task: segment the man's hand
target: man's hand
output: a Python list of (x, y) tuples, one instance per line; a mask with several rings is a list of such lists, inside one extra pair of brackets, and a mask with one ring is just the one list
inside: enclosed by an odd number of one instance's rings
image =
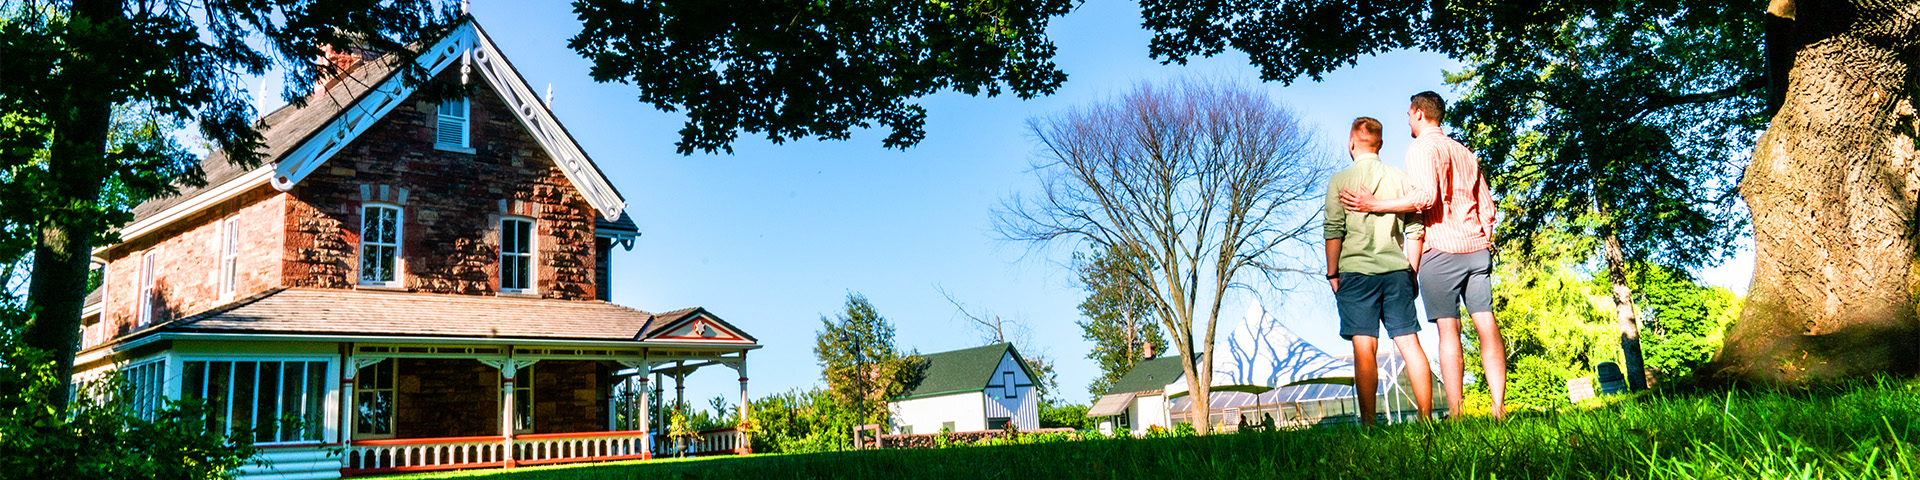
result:
[(1339, 277), (1332, 277), (1327, 279), (1333, 292), (1337, 292), (1339, 288)]
[(1356, 188), (1350, 188), (1342, 190), (1340, 197), (1345, 209), (1352, 211), (1367, 213), (1371, 213), (1379, 211), (1375, 205), (1375, 197), (1369, 192)]

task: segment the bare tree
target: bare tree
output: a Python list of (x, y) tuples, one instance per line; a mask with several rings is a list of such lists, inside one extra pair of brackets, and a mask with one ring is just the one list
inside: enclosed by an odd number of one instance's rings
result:
[(1044, 402), (1053, 399), (1052, 395), (1057, 389), (1057, 375), (1054, 362), (1048, 351), (1033, 344), (1031, 327), (1025, 318), (1008, 318), (986, 309), (971, 310), (942, 287), (935, 285), (936, 289), (956, 308), (957, 315), (968, 320), (985, 344), (1012, 343), (1038, 379), (1034, 379), (1039, 398)]
[(1028, 122), (1041, 149), (1034, 167), (1042, 187), (1036, 196), (1006, 200), (995, 221), (1003, 237), (1040, 247), (1058, 242), (1129, 252), (1121, 271), (1149, 290), (1154, 310), (1180, 353), (1196, 412), (1195, 430), (1205, 435), (1210, 429), (1203, 411), (1209, 400), (1216, 327), (1227, 292), (1257, 278), (1273, 282), (1286, 273), (1306, 273), (1301, 261), (1283, 253), (1285, 245), (1315, 241), (1322, 182), (1333, 169), (1308, 128), (1289, 110), (1250, 86), (1225, 82), (1188, 80), (1141, 85), (1119, 98)]

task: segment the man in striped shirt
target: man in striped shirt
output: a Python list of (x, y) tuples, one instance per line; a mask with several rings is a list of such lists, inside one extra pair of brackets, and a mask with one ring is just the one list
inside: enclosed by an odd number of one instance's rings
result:
[(1408, 192), (1396, 200), (1378, 199), (1368, 192), (1354, 189), (1343, 190), (1340, 197), (1346, 209), (1358, 212), (1423, 213), (1424, 237), (1412, 240), (1409, 251), (1420, 252), (1411, 263), (1418, 276), (1426, 317), (1439, 327), (1439, 356), (1448, 404), (1453, 410), (1462, 405), (1464, 368), (1461, 343), (1461, 303), (1474, 322), (1480, 341), (1483, 368), (1492, 398), (1492, 415), (1503, 419), (1506, 369), (1504, 344), (1491, 309), (1491, 250), (1496, 208), (1474, 153), (1441, 131), (1445, 102), (1438, 94), (1430, 91), (1413, 95), (1408, 111), (1409, 125), (1415, 138), (1407, 152)]

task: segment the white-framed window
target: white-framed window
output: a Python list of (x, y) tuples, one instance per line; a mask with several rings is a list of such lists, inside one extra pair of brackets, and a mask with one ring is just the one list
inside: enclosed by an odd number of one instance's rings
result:
[(154, 252), (149, 251), (142, 254), (141, 261), (141, 278), (136, 326), (145, 326), (151, 323), (155, 316), (156, 303), (154, 288), (156, 274)]
[(525, 293), (533, 291), (533, 222), (529, 219), (508, 217), (500, 221), (500, 290), (504, 292)]
[(463, 98), (443, 100), (437, 107), (436, 137), (435, 138), (436, 146), (445, 147), (469, 148), (470, 114), (470, 100)]
[(397, 268), (399, 263), (402, 222), (400, 209), (391, 205), (369, 204), (362, 207), (360, 285), (397, 286), (401, 284)]
[(523, 433), (532, 433), (534, 426), (534, 365), (529, 365), (519, 368), (516, 373), (513, 391), (514, 399), (514, 429), (516, 434)]
[(1003, 374), (1003, 385), (1005, 392), (1004, 398), (1018, 398), (1017, 386), (1015, 382), (1014, 372), (1010, 371), (1005, 371)]
[(223, 230), (221, 268), (221, 293), (230, 295), (236, 291), (238, 274), (237, 261), (239, 246), (238, 216), (230, 215), (223, 222)]
[(356, 376), (355, 387), (354, 438), (393, 438), (393, 416), (395, 405), (395, 397), (394, 386), (397, 373), (397, 361), (390, 358), (360, 369)]
[(294, 443), (320, 441), (325, 430), (328, 360), (284, 360), (262, 359), (258, 360), (189, 360), (183, 362), (182, 395), (186, 399), (207, 401), (208, 424), (211, 429), (242, 435), (257, 444)]
[(125, 389), (119, 399), (137, 416), (151, 421), (165, 400), (163, 389), (165, 378), (165, 361), (156, 360), (137, 364), (120, 369), (120, 373)]

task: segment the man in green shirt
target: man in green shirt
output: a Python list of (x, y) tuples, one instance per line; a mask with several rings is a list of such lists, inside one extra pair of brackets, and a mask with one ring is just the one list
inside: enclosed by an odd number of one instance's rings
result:
[(1418, 242), (1423, 232), (1420, 222), (1409, 218), (1410, 214), (1352, 212), (1345, 209), (1340, 200), (1340, 191), (1351, 188), (1366, 191), (1379, 198), (1399, 198), (1407, 182), (1403, 173), (1380, 162), (1378, 152), (1382, 143), (1382, 126), (1378, 120), (1364, 116), (1353, 121), (1348, 146), (1354, 164), (1330, 177), (1326, 198), (1324, 232), (1327, 260), (1327, 278), (1335, 294), (1341, 322), (1341, 336), (1353, 342), (1356, 387), (1362, 425), (1375, 424), (1379, 369), (1375, 360), (1380, 329), (1383, 325), (1403, 356), (1421, 420), (1432, 418), (1432, 373), (1416, 333), (1420, 330), (1413, 301), (1416, 293), (1413, 272), (1417, 267), (1402, 250), (1403, 235)]

